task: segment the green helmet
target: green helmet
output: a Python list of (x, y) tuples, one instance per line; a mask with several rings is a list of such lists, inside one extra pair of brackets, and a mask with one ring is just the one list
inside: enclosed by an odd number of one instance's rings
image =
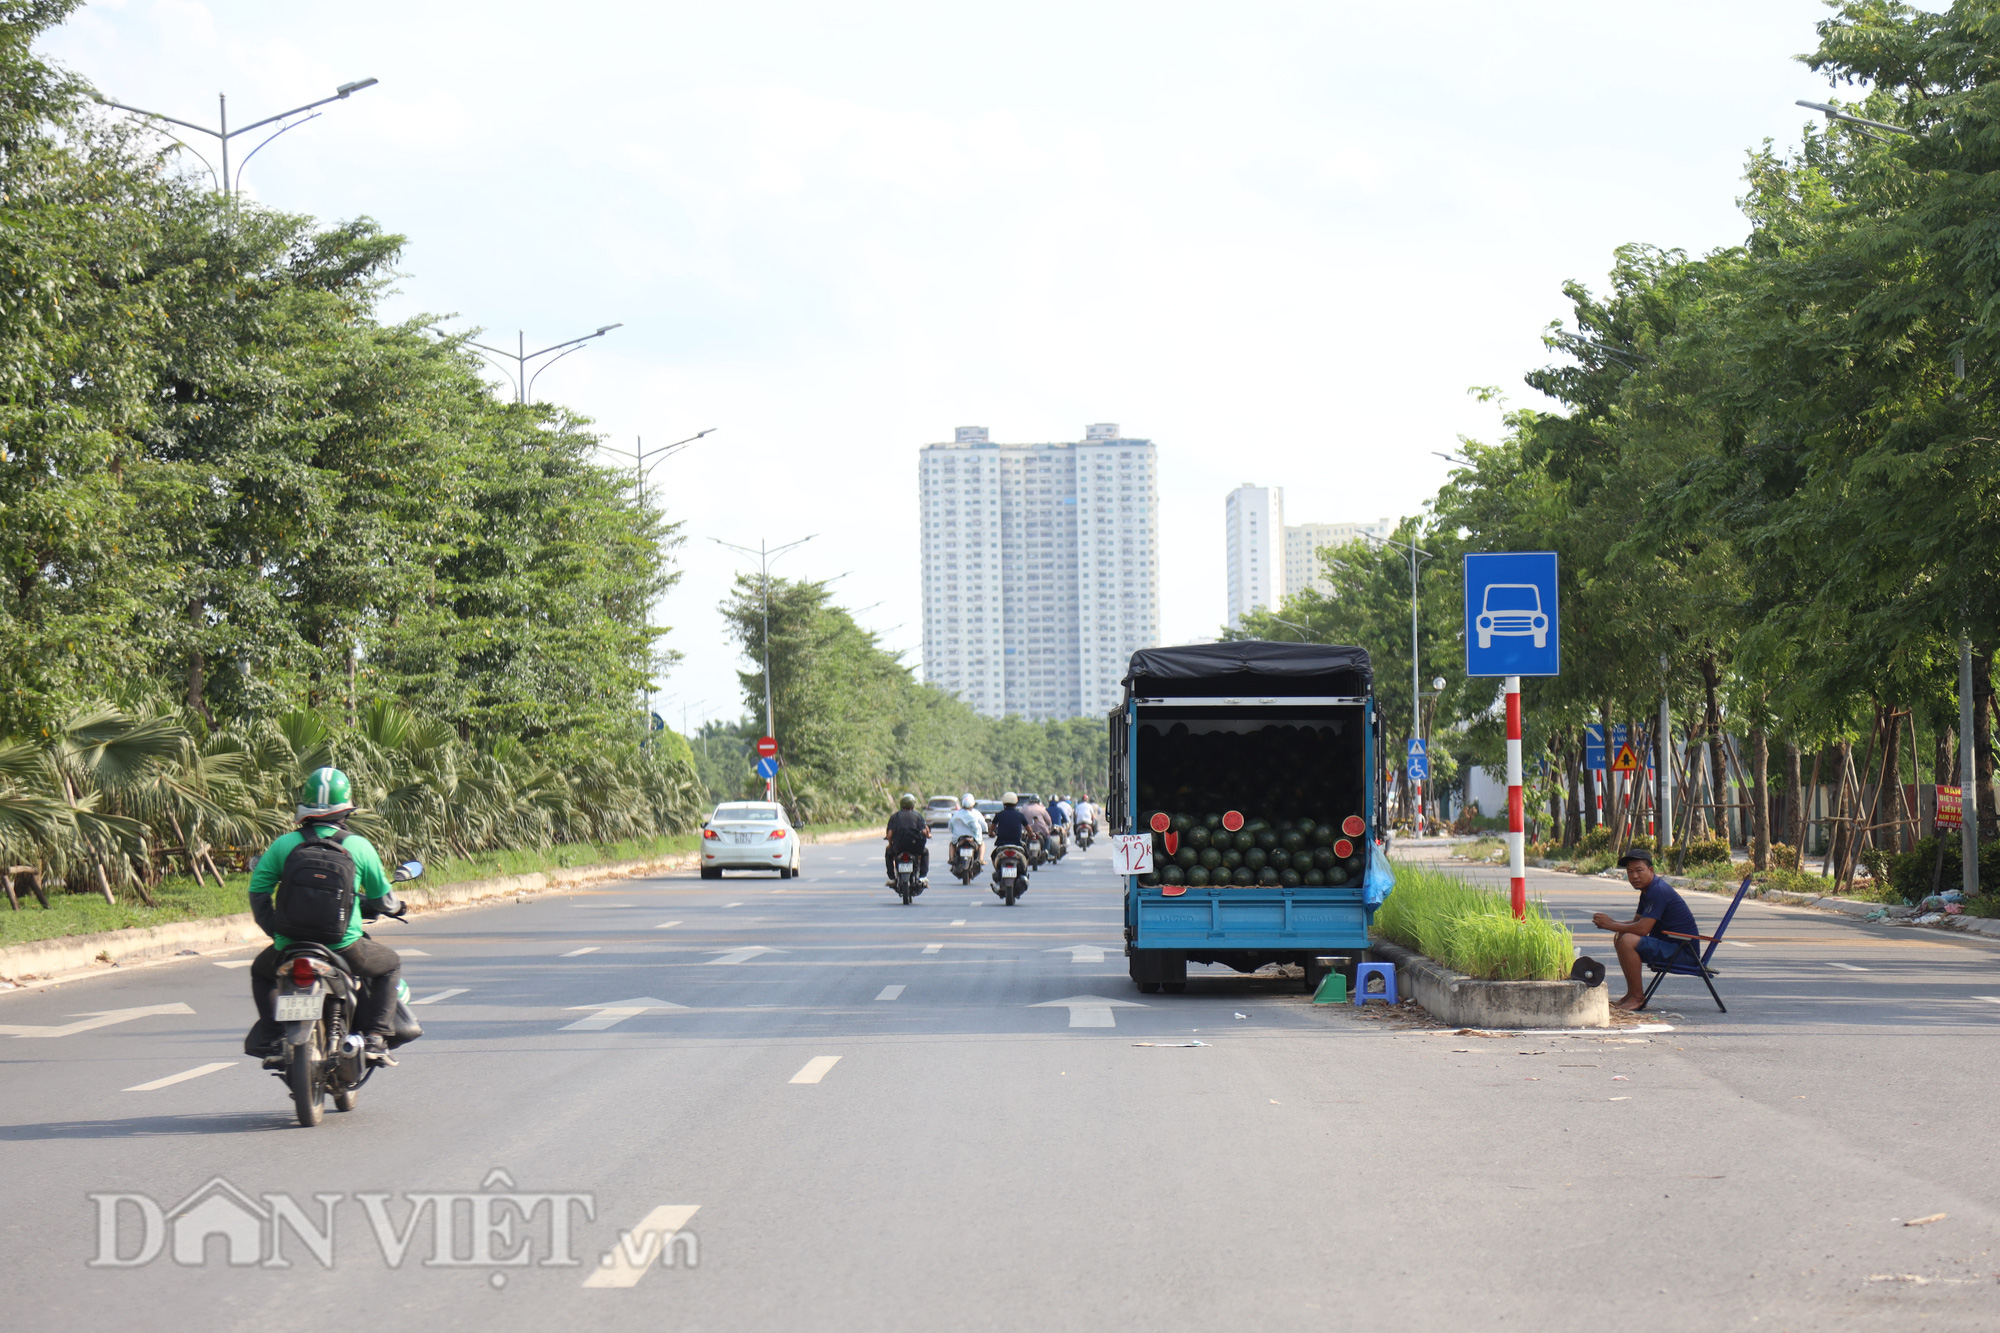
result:
[(916, 805), (916, 799), (913, 793), (905, 793), (899, 799), (900, 808), (906, 810), (913, 810)]
[(309, 819), (333, 816), (350, 812), (355, 808), (351, 798), (351, 783), (341, 770), (331, 767), (321, 767), (309, 774), (301, 788), (295, 817), (300, 823)]

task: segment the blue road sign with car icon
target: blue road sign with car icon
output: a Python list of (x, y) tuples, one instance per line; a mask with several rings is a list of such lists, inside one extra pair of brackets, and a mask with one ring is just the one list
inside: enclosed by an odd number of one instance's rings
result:
[(1558, 564), (1555, 552), (1473, 553), (1464, 556), (1467, 675), (1472, 676), (1552, 676), (1560, 673), (1559, 614), (1557, 591)]

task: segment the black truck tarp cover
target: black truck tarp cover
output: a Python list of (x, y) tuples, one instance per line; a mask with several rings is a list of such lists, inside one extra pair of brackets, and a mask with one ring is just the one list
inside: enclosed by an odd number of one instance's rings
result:
[(1220, 695), (1363, 695), (1371, 692), (1372, 674), (1368, 652), (1360, 647), (1252, 640), (1144, 649), (1133, 654), (1122, 683), (1129, 693), (1157, 697)]

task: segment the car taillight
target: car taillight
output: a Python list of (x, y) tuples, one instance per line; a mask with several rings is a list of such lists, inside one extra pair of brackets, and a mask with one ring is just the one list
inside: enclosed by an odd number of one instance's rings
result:
[(704, 828), (702, 832), (703, 838), (707, 840), (719, 840), (719, 834), (711, 828)]
[(313, 963), (307, 957), (298, 957), (293, 960), (292, 971), (292, 978), (295, 985), (310, 986), (314, 984), (316, 979)]
[(768, 836), (771, 839), (783, 839), (786, 835), (786, 830), (781, 828), (772, 830)]

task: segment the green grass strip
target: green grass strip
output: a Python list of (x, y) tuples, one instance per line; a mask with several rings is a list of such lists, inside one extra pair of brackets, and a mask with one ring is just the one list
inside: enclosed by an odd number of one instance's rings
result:
[(1574, 940), (1568, 927), (1550, 918), (1541, 900), (1528, 902), (1525, 919), (1514, 920), (1508, 895), (1479, 887), (1454, 874), (1431, 867), (1405, 863), (1394, 865), (1396, 886), (1374, 916), (1373, 929), (1385, 938), (1421, 953), (1467, 975), (1484, 980), (1559, 980), (1567, 977), (1574, 961)]

